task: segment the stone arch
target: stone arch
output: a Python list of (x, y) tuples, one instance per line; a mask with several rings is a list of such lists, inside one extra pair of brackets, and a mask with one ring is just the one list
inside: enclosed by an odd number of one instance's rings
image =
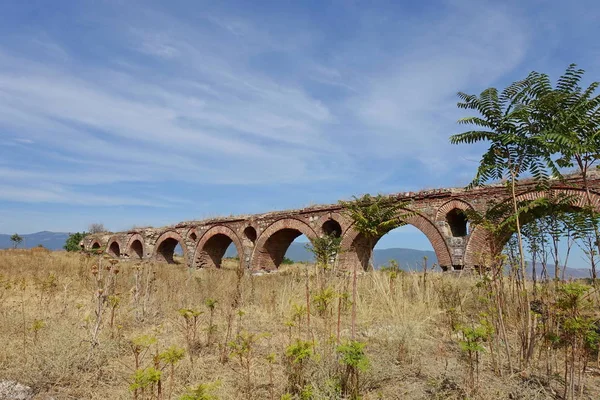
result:
[[(452, 259), (450, 251), (443, 235), (433, 222), (420, 213), (414, 212), (407, 218), (404, 218), (401, 211), (398, 216), (398, 227), (403, 222), (415, 227), (423, 233), (429, 240), (435, 252), (439, 265), (442, 269), (446, 269), (452, 266)], [(342, 269), (352, 269), (356, 265), (361, 265), (364, 270), (368, 267), (368, 262), (365, 258), (367, 244), (362, 235), (351, 226), (342, 239), (341, 248), (341, 253), (339, 257), (339, 267)]]
[[(488, 232), (484, 229), (480, 227), (475, 227), (472, 231), (466, 245), (464, 260), (465, 267), (473, 267), (481, 265), (485, 258), (490, 258), (494, 255), (502, 251), (505, 243), (498, 243), (491, 249), (490, 237)], [(558, 188), (545, 191), (532, 191), (523, 193), (517, 196), (517, 202), (529, 200), (530, 201), (542, 198), (550, 197), (567, 196), (573, 200), (569, 207), (576, 209), (581, 209), (587, 206), (587, 199), (585, 190), (581, 189), (563, 188)], [(590, 194), (592, 206), (597, 212), (600, 212), (600, 194), (592, 191)], [(506, 198), (502, 203), (513, 201), (509, 198)], [(506, 239), (510, 239), (510, 234)]]
[(194, 260), (193, 266), (197, 268), (215, 267), (220, 269), (223, 256), (228, 248), (233, 242), (237, 250), (238, 256), (240, 263), (243, 257), (243, 248), (240, 240), (234, 230), (222, 225), (218, 225), (211, 228), (204, 233), (200, 239), (195, 249)]
[(283, 260), (286, 252), (292, 242), (299, 236), (303, 234), (311, 241), (319, 235), (306, 223), (298, 219), (292, 218), (285, 218), (276, 221), (269, 226), (262, 232), (258, 238), (254, 249), (252, 258), (253, 268), (271, 270), (277, 269)]
[(91, 244), (90, 248), (91, 250), (95, 250), (100, 249), (101, 245), (99, 241), (98, 240), (94, 240)]
[(144, 252), (145, 248), (144, 247), (144, 240), (142, 236), (138, 233), (134, 233), (129, 239), (126, 247), (127, 251), (127, 255), (131, 258), (136, 259), (140, 259), (144, 258), (145, 253)]
[(175, 263), (174, 258), (174, 251), (177, 244), (180, 244), (184, 254), (184, 258), (186, 265), (188, 258), (188, 249), (182, 237), (178, 232), (170, 230), (165, 232), (158, 238), (154, 247), (154, 252), (153, 257), (158, 261), (166, 262), (170, 264)]
[(319, 234), (326, 234), (332, 228), (336, 228), (338, 224), (340, 230), (340, 236), (344, 236), (344, 235), (348, 229), (352, 224), (352, 220), (343, 214), (334, 211), (323, 215), (316, 221), (314, 225), (316, 229)]
[(469, 210), (473, 210), (473, 207), (467, 202), (463, 200), (457, 199), (452, 199), (445, 203), (439, 207), (436, 213), (436, 218), (435, 216), (436, 221), (444, 221), (448, 213), (454, 209), (457, 209), (462, 211)]
[(187, 234), (187, 237), (192, 241), (195, 243), (197, 242), (199, 235), (196, 229), (197, 228), (190, 228)]
[(113, 257), (118, 258), (122, 255), (121, 254), (123, 247), (120, 241), (117, 237), (114, 236), (108, 239), (107, 245), (106, 252)]
[(255, 227), (251, 225), (247, 225), (249, 226), (244, 227), (243, 232), (244, 237), (247, 239), (253, 244), (255, 243), (258, 236), (257, 231)]
[(347, 217), (340, 213), (336, 212), (328, 212), (328, 213), (320, 217), (316, 222), (315, 226), (318, 233), (323, 234), (327, 234), (333, 231), (339, 231), (339, 236), (343, 236), (347, 229), (352, 225), (352, 221)]

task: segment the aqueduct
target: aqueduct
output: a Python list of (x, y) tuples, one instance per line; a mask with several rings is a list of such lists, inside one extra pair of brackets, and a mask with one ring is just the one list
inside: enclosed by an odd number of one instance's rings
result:
[[(191, 267), (219, 267), (226, 250), (233, 242), (243, 268), (273, 270), (279, 267), (290, 244), (303, 233), (309, 240), (324, 234), (334, 234), (341, 237), (342, 249), (336, 260), (338, 268), (347, 269), (359, 265), (365, 266), (364, 255), (367, 241), (353, 227), (353, 223), (339, 204), (334, 204), (260, 214), (182, 222), (176, 225), (159, 228), (141, 228), (119, 233), (88, 235), (80, 245), (86, 250), (103, 249), (113, 257), (127, 259), (153, 259), (173, 264), (176, 245), (181, 246), (186, 264)], [(510, 200), (504, 184), (496, 184), (467, 190), (462, 188), (437, 189), (394, 194), (389, 197), (395, 201), (406, 203), (411, 212), (407, 218), (400, 212), (397, 219), (418, 228), (429, 240), (436, 254), (439, 266), (445, 270), (477, 266), (481, 255), (490, 251), (485, 229), (476, 227), (470, 232), (467, 219), (462, 211), (469, 209), (483, 213), (492, 204), (498, 204)], [(571, 204), (575, 207), (583, 207), (591, 201), (593, 207), (600, 212), (600, 174), (596, 172), (588, 176), (589, 197), (584, 189), (583, 181), (580, 175), (570, 175), (560, 181), (556, 180), (543, 192), (537, 190), (533, 181), (523, 181), (518, 184), (519, 199), (528, 199), (565, 194), (574, 199)]]

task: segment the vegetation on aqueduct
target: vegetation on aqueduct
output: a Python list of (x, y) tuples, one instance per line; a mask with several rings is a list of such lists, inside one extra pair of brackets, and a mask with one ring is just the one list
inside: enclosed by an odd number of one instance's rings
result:
[[(184, 266), (145, 262), (119, 262), (102, 253), (77, 253), (79, 236), (66, 244), (67, 253), (49, 253), (41, 249), (4, 251), (0, 256), (0, 375), (35, 387), (41, 399), (47, 393), (57, 398), (126, 399), (475, 399), (597, 399), (600, 392), (600, 298), (596, 273), (600, 247), (598, 236), (598, 209), (585, 182), (586, 205), (574, 204), (572, 198), (553, 195), (549, 183), (561, 178), (561, 171), (574, 167), (586, 178), (600, 158), (600, 97), (595, 95), (597, 82), (585, 89), (578, 86), (584, 73), (571, 65), (554, 86), (545, 74), (533, 73), (503, 90), (487, 89), (478, 96), (460, 94), (459, 107), (479, 114), (460, 121), (477, 128), (451, 137), (453, 143), (489, 142), (472, 185), (503, 179), (512, 201), (496, 205), (482, 213), (467, 213), (472, 229), (485, 230), (490, 252), (480, 255), (479, 269), (459, 274), (405, 273), (394, 263), (379, 271), (338, 271), (334, 262), (340, 246), (338, 238), (326, 236), (313, 241), (316, 265), (285, 265), (278, 273), (256, 276), (239, 269), (234, 261), (225, 262), (222, 269), (187, 270)], [(374, 240), (387, 231), (397, 209), (382, 196), (366, 196), (348, 204), (347, 211), (366, 236)], [(590, 280), (566, 282), (562, 275), (573, 247), (578, 245), (589, 259)], [(524, 202), (517, 194), (516, 182), (524, 177), (533, 177), (544, 195)], [(409, 203), (401, 206), (410, 214)]]

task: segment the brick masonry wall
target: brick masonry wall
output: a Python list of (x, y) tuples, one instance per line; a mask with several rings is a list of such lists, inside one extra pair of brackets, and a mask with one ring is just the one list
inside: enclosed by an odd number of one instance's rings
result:
[[(228, 245), (233, 242), (237, 249), (241, 267), (251, 269), (274, 269), (278, 267), (289, 245), (297, 236), (304, 234), (310, 239), (323, 234), (323, 226), (327, 221), (334, 220), (341, 226), (342, 252), (338, 257), (338, 267), (348, 269), (360, 264), (365, 245), (340, 206), (335, 204), (252, 215), (184, 222), (171, 226), (159, 228), (141, 228), (119, 233), (89, 235), (81, 242), (84, 248), (90, 250), (95, 244), (105, 248), (107, 253), (114, 257), (129, 259), (141, 259), (157, 259), (171, 262), (174, 244), (180, 244), (184, 252), (185, 264), (191, 267), (218, 267)], [(439, 265), (445, 269), (471, 267), (480, 263), (481, 255), (490, 251), (485, 231), (476, 227), (465, 236), (454, 237), (446, 217), (449, 212), (455, 209), (463, 210), (470, 209), (483, 212), (492, 204), (506, 201), (510, 198), (503, 183), (469, 190), (456, 188), (427, 190), (394, 194), (389, 197), (408, 203), (408, 208), (414, 212), (410, 218), (398, 218), (414, 226), (427, 236), (437, 256)], [(582, 206), (586, 200), (581, 177), (573, 174), (561, 182), (557, 181), (552, 185), (552, 193), (567, 193), (578, 198), (576, 206)], [(594, 207), (600, 211), (600, 174), (596, 173), (588, 177)], [(535, 191), (535, 184), (530, 181), (524, 181), (519, 184), (520, 199), (530, 199), (546, 195)]]

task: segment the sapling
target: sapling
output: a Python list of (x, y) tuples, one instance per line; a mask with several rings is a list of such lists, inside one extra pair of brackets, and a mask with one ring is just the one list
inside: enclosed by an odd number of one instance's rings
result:
[(182, 360), (185, 355), (185, 350), (174, 345), (158, 355), (159, 360), (163, 362), (170, 367), (169, 381), (170, 383), (169, 396), (169, 400), (172, 396), (174, 386), (175, 368), (175, 364)]
[(215, 329), (214, 322), (214, 313), (216, 308), (217, 302), (217, 300), (210, 298), (209, 298), (205, 300), (205, 304), (209, 310), (209, 323), (207, 333), (207, 341), (206, 345), (211, 347), (212, 341), (212, 337), (214, 333)]
[(475, 389), (479, 379), (479, 375), (480, 353), (486, 351), (482, 344), (482, 343), (490, 340), (494, 332), (493, 328), (489, 322), (485, 319), (482, 319), (479, 324), (470, 326), (463, 325), (458, 327), (459, 330), (462, 334), (462, 338), (459, 342), (461, 350), (467, 353), (469, 369), (469, 384), (473, 390)]
[[(132, 392), (134, 392), (134, 399), (138, 399), (138, 393), (141, 392), (142, 398), (141, 400), (145, 400), (147, 399), (151, 400), (155, 399), (159, 400), (159, 394), (154, 395), (154, 389), (160, 383), (162, 372), (153, 367), (148, 367), (143, 369), (137, 369), (131, 377), (131, 383), (129, 387)], [(145, 396), (147, 389), (149, 389), (148, 397)]]
[(285, 352), (285, 356), (288, 378), (288, 390), (293, 394), (299, 394), (306, 384), (305, 368), (307, 363), (313, 355), (312, 349), (313, 343), (309, 341), (302, 341), (297, 339), (295, 343), (288, 346)]
[(359, 374), (368, 370), (370, 366), (369, 360), (364, 351), (366, 344), (358, 341), (350, 341), (338, 346), (337, 351), (340, 357), (339, 361), (342, 366), (345, 367), (340, 375), (342, 394), (354, 400), (359, 399), (359, 382)]
[(246, 332), (243, 332), (236, 336), (235, 340), (229, 343), (230, 354), (233, 359), (237, 361), (241, 369), (241, 374), (243, 377), (245, 383), (243, 389), (247, 399), (252, 399), (253, 395), (254, 385), (252, 381), (252, 368), (254, 357), (254, 348), (257, 342), (265, 336), (264, 334), (260, 335)]
[(214, 390), (220, 385), (219, 381), (211, 383), (199, 384), (192, 388), (188, 388), (184, 394), (177, 399), (179, 400), (218, 400), (217, 396), (213, 394)]
[(190, 358), (193, 358), (192, 355), (196, 348), (197, 342), (196, 338), (197, 338), (198, 319), (202, 312), (194, 309), (188, 308), (183, 308), (178, 311), (179, 315), (184, 319), (184, 334), (190, 356)]

